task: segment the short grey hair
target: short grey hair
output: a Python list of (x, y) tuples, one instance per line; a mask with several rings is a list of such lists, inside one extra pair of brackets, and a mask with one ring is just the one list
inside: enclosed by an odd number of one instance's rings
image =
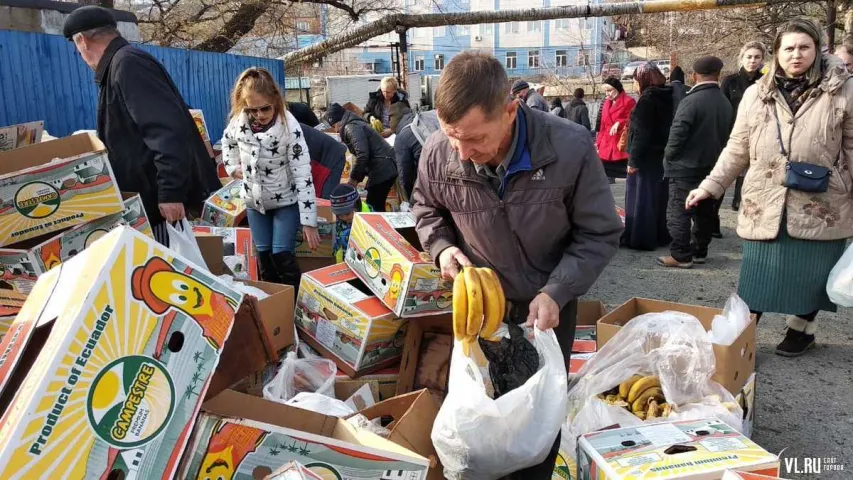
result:
[(112, 26), (102, 26), (83, 31), (75, 35), (76, 36), (78, 35), (88, 40), (92, 40), (107, 36), (121, 36), (121, 35), (117, 28)]

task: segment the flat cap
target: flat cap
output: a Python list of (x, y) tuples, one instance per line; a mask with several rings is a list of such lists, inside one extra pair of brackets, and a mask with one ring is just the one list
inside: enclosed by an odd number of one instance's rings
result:
[(694, 72), (701, 75), (713, 75), (718, 74), (722, 71), (724, 64), (722, 60), (714, 56), (702, 56), (694, 62), (693, 69)]
[(513, 85), (511, 90), (513, 94), (514, 94), (522, 90), (529, 88), (529, 83), (523, 80), (517, 80)]
[(105, 8), (94, 6), (85, 6), (76, 9), (66, 18), (63, 27), (63, 35), (70, 41), (75, 34), (96, 28), (103, 27), (117, 27), (117, 22), (111, 11)]

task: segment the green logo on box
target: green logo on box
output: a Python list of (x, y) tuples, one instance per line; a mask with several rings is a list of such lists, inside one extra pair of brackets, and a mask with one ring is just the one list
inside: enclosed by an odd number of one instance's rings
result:
[(60, 195), (58, 190), (50, 184), (43, 182), (32, 182), (22, 186), (16, 193), (14, 199), (16, 211), (29, 218), (36, 219), (40, 219), (45, 218), (53, 214), (59, 208), (61, 201)]
[(381, 268), (381, 260), (379, 251), (375, 248), (371, 247), (365, 252), (364, 259), (365, 267), (367, 275), (371, 278), (376, 278), (380, 272)]

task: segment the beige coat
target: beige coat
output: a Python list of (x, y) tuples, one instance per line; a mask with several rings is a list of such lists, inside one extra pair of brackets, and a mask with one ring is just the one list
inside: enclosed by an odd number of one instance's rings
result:
[[(737, 232), (740, 237), (749, 240), (771, 240), (777, 237), (784, 207), (786, 213), (787, 232), (794, 238), (813, 240), (833, 240), (853, 237), (853, 175), (853, 85), (840, 62), (832, 57), (825, 57), (827, 72), (816, 95), (811, 95), (794, 116), (778, 88), (768, 89), (766, 82), (762, 81), (750, 87), (744, 95), (731, 136), (712, 173), (702, 182), (701, 187), (717, 198), (721, 197), (737, 176), (748, 169), (744, 182)], [(786, 174), (786, 157), (781, 153), (773, 107), (777, 109), (784, 142), (793, 162), (804, 162), (821, 165), (832, 170), (828, 192), (823, 193), (808, 193), (786, 188), (783, 184)]]

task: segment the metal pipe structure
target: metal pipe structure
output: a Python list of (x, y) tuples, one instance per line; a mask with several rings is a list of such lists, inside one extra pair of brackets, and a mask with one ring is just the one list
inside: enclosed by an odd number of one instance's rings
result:
[(805, 3), (805, 0), (649, 0), (638, 1), (510, 10), (454, 13), (408, 14), (392, 14), (324, 41), (284, 55), (281, 59), (288, 64), (297, 64), (316, 59), (359, 44), (371, 38), (391, 32), (400, 28), (404, 29), (456, 25), (470, 25), (486, 23), (503, 23), (517, 21), (529, 21), (655, 13), (713, 9), (749, 6), (764, 6), (785, 3)]

